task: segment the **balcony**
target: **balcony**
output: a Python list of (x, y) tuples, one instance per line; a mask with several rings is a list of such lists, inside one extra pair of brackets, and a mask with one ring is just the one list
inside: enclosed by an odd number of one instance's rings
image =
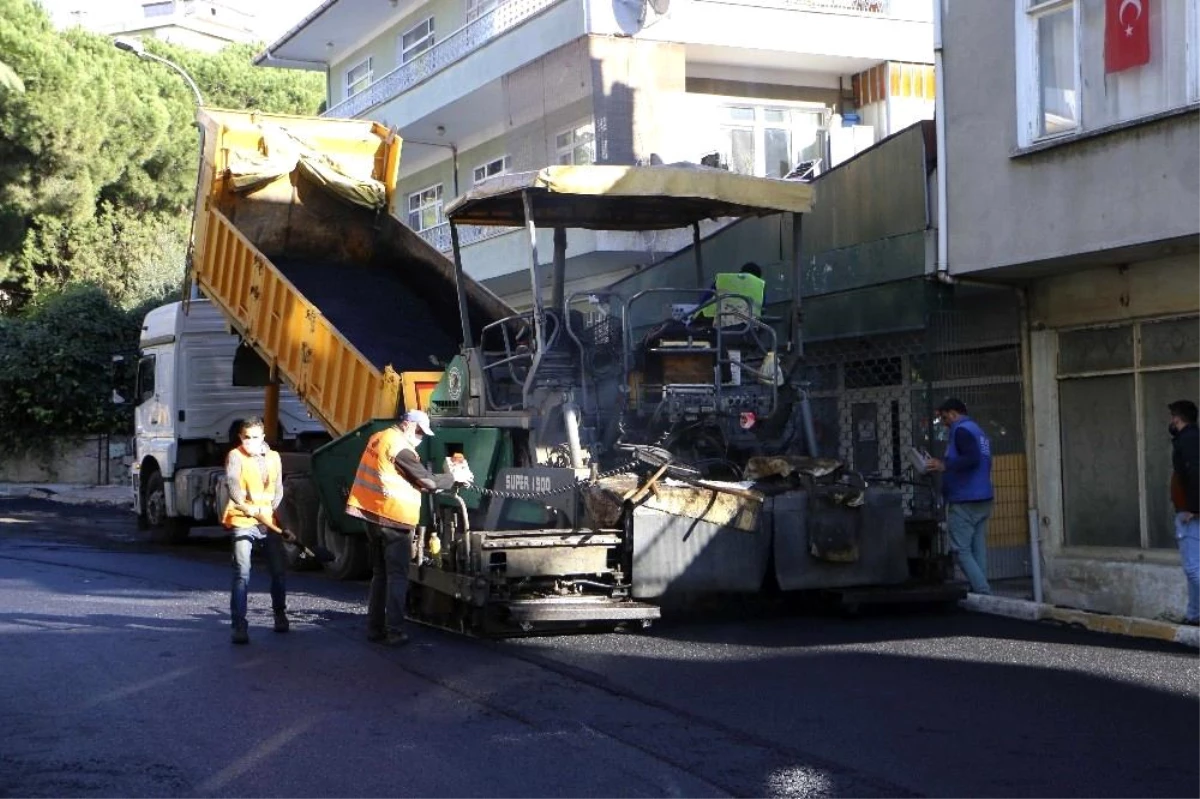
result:
[(776, 7), (794, 10), (836, 13), (850, 13), (883, 16), (891, 16), (892, 0), (718, 0), (722, 2), (729, 2), (755, 6)]
[(391, 100), (458, 62), (496, 38), (537, 16), (563, 0), (507, 0), (495, 8), (465, 25), (412, 60), (391, 71), (365, 89), (328, 109), (322, 116), (342, 118), (360, 117), (370, 110)]
[[(489, 239), (516, 231), (521, 228), (465, 225), (459, 227), (459, 240), (461, 248)], [(448, 254), (452, 252), (452, 245), (449, 223), (443, 223), (434, 227), (422, 231), (418, 233), (425, 241), (443, 253)]]

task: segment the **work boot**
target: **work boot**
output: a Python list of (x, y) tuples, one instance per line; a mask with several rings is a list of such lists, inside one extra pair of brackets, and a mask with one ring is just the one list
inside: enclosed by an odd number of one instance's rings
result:
[(406, 633), (402, 632), (389, 632), (386, 637), (382, 642), (385, 646), (398, 647), (403, 646), (409, 643), (410, 640)]
[(290, 629), (290, 624), (285, 612), (283, 611), (276, 611), (274, 614), (274, 631), (277, 633), (287, 633)]
[(235, 644), (248, 644), (250, 641), (248, 633), (248, 626), (246, 622), (233, 622), (231, 641)]

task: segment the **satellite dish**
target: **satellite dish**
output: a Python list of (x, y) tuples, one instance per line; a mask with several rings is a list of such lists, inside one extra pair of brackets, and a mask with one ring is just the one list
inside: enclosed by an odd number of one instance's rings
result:
[(657, 15), (661, 16), (666, 14), (670, 7), (670, 0), (649, 0), (649, 4), (653, 9)]

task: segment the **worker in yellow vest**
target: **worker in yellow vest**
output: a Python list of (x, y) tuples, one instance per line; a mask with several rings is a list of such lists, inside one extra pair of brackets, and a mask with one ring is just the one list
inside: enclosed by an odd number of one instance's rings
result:
[[(765, 292), (765, 282), (762, 277), (761, 269), (755, 262), (746, 262), (738, 273), (725, 272), (717, 274), (712, 286), (702, 299), (697, 313), (699, 317), (716, 321), (717, 326), (726, 327), (745, 323), (745, 318), (732, 312), (736, 311), (755, 320), (760, 316)], [(748, 298), (751, 304), (748, 308), (744, 298)]]
[(450, 489), (456, 484), (465, 485), (475, 481), (464, 459), (451, 473), (432, 474), (421, 462), (416, 449), (423, 439), (434, 435), (428, 415), (419, 409), (408, 412), (395, 424), (372, 435), (363, 452), (345, 508), (347, 514), (364, 520), (367, 531), (372, 572), (368, 598), (368, 640), (394, 645), (408, 643), (408, 637), (403, 629), (409, 565), (412, 559), (412, 532), (420, 521), (422, 493)]
[(275, 632), (286, 633), (290, 629), (286, 611), (286, 561), (285, 540), (294, 540), (294, 535), (281, 530), (275, 521), (275, 513), (283, 498), (282, 470), (279, 455), (267, 445), (262, 421), (254, 416), (241, 421), (238, 431), (240, 444), (226, 458), (226, 483), (230, 497), (222, 517), (222, 524), (233, 533), (233, 576), (231, 596), (232, 642), (238, 644), (248, 644), (247, 599), (252, 553), (255, 548), (265, 549), (271, 580), (270, 588)]

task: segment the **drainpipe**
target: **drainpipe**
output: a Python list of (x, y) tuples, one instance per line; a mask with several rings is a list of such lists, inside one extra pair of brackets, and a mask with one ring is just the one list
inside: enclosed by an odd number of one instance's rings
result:
[(933, 0), (934, 20), (935, 119), (936, 156), (937, 162), (937, 221), (936, 273), (938, 280), (949, 283), (954, 281), (949, 272), (948, 256), (947, 203), (947, 178), (948, 166), (946, 156), (945, 76), (943, 58), (943, 28), (944, 0)]

